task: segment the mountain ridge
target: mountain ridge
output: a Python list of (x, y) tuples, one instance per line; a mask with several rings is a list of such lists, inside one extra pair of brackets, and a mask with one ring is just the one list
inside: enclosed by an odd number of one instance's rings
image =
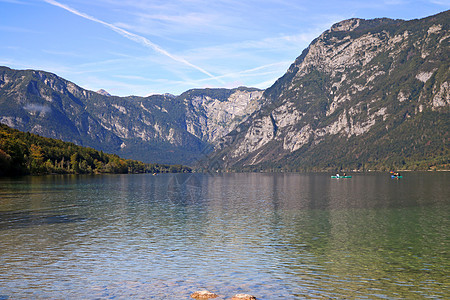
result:
[(210, 143), (220, 135), (227, 133), (237, 125), (239, 119), (245, 118), (249, 114), (247, 106), (258, 107), (258, 99), (262, 91), (254, 88), (216, 89), (190, 90), (178, 96), (167, 94), (144, 97), (132, 96), (125, 97), (109, 96), (86, 90), (71, 82), (49, 72), (30, 70), (14, 70), (7, 67), (0, 67), (0, 122), (17, 129), (34, 133), (47, 137), (56, 138), (120, 155), (126, 158), (135, 158), (146, 162), (177, 163), (188, 164), (196, 160), (211, 149)]
[(191, 164), (213, 151), (208, 160), (202, 162), (202, 168), (228, 170), (323, 170), (345, 168), (360, 170), (371, 168), (406, 167), (424, 169), (438, 165), (448, 165), (449, 65), (449, 25), (450, 13), (448, 11), (426, 18), (407, 21), (383, 18), (368, 20), (353, 18), (336, 23), (314, 40), (291, 65), (285, 74), (266, 90), (243, 87), (232, 89), (191, 89), (177, 96), (171, 94), (119, 97), (86, 90), (49, 72), (29, 70), (19, 71), (0, 66), (0, 122), (15, 128), (118, 154), (124, 157), (150, 162)]
[[(443, 165), (448, 164), (448, 156), (449, 66), (448, 52), (449, 46), (448, 20), (450, 12), (446, 12), (422, 19), (408, 21), (384, 19), (367, 20), (351, 19), (339, 22), (323, 33), (308, 46), (289, 68), (287, 72), (265, 91), (261, 101), (265, 103), (262, 109), (221, 140), (207, 164), (209, 168), (236, 170), (332, 170), (344, 167), (357, 170), (401, 167), (426, 168), (421, 162), (430, 160), (428, 167), (436, 163)], [(408, 145), (418, 142), (422, 155), (408, 150)], [(409, 135), (410, 140), (405, 140), (400, 133), (415, 128), (420, 130)], [(386, 149), (392, 149), (392, 139), (402, 146), (391, 153)], [(423, 141), (421, 134), (425, 129), (430, 140)], [(436, 129), (430, 133), (430, 127)]]

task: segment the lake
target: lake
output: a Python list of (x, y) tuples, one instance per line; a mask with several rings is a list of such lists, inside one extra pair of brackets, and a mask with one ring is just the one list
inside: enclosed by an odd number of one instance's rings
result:
[(450, 299), (450, 217), (450, 172), (412, 173), (408, 172), (400, 179), (391, 179), (388, 173), (353, 174), (352, 179), (332, 179), (329, 174), (198, 174), (63, 176), (0, 178), (0, 299), (190, 299), (190, 293), (205, 289), (220, 295), (219, 299), (229, 299), (236, 293), (249, 293), (260, 299), (435, 299)]

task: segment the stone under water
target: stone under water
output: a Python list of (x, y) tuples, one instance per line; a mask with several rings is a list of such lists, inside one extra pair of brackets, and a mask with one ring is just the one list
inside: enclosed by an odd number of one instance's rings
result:
[(253, 296), (248, 294), (237, 294), (233, 296), (231, 300), (256, 300), (256, 297)]
[(191, 297), (197, 299), (209, 299), (218, 297), (218, 295), (214, 293), (204, 290), (202, 291), (198, 291), (191, 294)]

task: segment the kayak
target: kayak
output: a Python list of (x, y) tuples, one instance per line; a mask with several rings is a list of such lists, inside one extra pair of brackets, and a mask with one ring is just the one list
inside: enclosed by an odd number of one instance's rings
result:
[(339, 176), (333, 175), (335, 176), (331, 176), (331, 178), (352, 178), (352, 176), (347, 176), (349, 175), (345, 176)]
[(402, 178), (402, 176), (401, 175), (397, 176), (395, 175), (391, 175), (391, 178)]

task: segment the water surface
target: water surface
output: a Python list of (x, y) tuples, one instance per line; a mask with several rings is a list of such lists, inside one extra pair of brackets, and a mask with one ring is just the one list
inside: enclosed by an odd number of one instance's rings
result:
[(362, 299), (448, 299), (450, 295), (449, 264), (449, 235), (450, 173), (406, 173), (402, 179), (391, 179), (388, 174), (355, 174), (352, 179), (332, 179), (326, 174), (229, 174), (217, 175), (195, 174), (26, 177), (0, 180), (0, 299), (189, 299), (189, 295), (196, 290), (207, 289), (219, 294), (221, 299), (228, 299), (236, 293), (250, 293), (261, 299), (357, 298)]

